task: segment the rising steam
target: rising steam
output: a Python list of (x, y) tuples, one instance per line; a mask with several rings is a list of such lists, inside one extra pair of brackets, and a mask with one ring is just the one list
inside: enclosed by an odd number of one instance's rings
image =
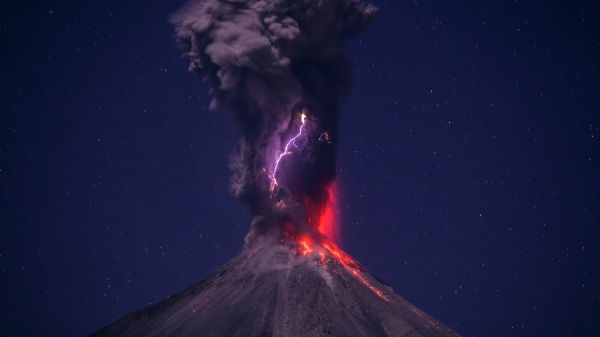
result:
[[(243, 131), (243, 138), (231, 164), (233, 172), (231, 188), (234, 195), (248, 203), (254, 217), (251, 230), (246, 240), (251, 243), (268, 232), (278, 239), (289, 224), (297, 235), (317, 231), (316, 225), (309, 220), (313, 212), (319, 213), (329, 197), (328, 190), (335, 177), (339, 98), (348, 92), (350, 81), (350, 71), (342, 53), (342, 38), (367, 26), (376, 11), (375, 7), (359, 0), (196, 0), (188, 3), (171, 16), (177, 41), (190, 61), (189, 69), (198, 74), (209, 83), (213, 100), (211, 107), (225, 106), (234, 111)], [(278, 163), (291, 138), (298, 135), (300, 129), (301, 136), (293, 140), (293, 151)]]

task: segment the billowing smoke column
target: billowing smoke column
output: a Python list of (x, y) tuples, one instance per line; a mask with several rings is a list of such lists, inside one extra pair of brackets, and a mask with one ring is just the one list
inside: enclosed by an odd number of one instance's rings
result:
[(242, 128), (243, 136), (237, 153), (233, 155), (231, 165), (233, 172), (231, 187), (233, 194), (249, 204), (253, 217), (252, 227), (246, 239), (250, 245), (260, 238), (282, 238), (286, 235), (308, 235), (319, 236), (317, 218), (323, 214), (334, 183), (340, 97), (347, 93), (350, 83), (350, 71), (342, 53), (342, 38), (366, 27), (376, 11), (376, 7), (358, 0), (194, 0), (171, 16), (177, 40), (190, 62), (189, 68), (208, 82), (214, 99), (210, 107), (224, 106), (233, 109)]

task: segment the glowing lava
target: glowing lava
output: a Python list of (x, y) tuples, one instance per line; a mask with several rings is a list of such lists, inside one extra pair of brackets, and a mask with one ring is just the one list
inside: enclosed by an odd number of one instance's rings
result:
[(339, 245), (339, 232), (338, 193), (336, 182), (334, 180), (327, 188), (327, 200), (325, 205), (320, 212), (317, 225), (317, 230), (333, 242)]
[[(317, 257), (320, 265), (326, 266), (328, 261), (333, 261), (343, 266), (345, 270), (374, 293), (385, 301), (389, 301), (388, 297), (379, 289), (371, 284), (362, 271), (362, 267), (352, 258), (335, 245), (334, 242), (339, 242), (338, 219), (338, 193), (335, 180), (326, 187), (326, 201), (322, 204), (308, 198), (304, 198), (304, 205), (308, 213), (308, 223), (323, 236), (316, 238), (308, 234), (297, 236), (293, 225), (286, 224), (284, 234), (286, 241), (295, 237), (296, 248), (299, 255)], [(271, 193), (278, 185), (277, 174), (281, 160), (291, 153), (290, 146), (298, 147), (296, 140), (303, 135), (307, 117), (304, 109), (300, 115), (300, 125), (295, 136), (288, 140), (282, 152), (277, 155), (273, 170), (270, 175), (271, 182), (270, 187)], [(317, 141), (331, 144), (328, 133), (322, 133)]]
[(299, 254), (303, 256), (309, 256), (313, 255), (318, 257), (319, 264), (325, 266), (328, 261), (334, 261), (343, 266), (345, 270), (379, 297), (389, 302), (389, 297), (385, 295), (382, 291), (370, 283), (362, 271), (363, 269), (359, 263), (332, 243), (326, 241), (316, 242), (309, 236), (302, 236), (297, 239), (297, 249)]
[(307, 221), (311, 227), (315, 229), (320, 233), (336, 244), (340, 244), (339, 235), (338, 191), (336, 182), (332, 181), (326, 188), (326, 200), (321, 203), (315, 201), (307, 197), (303, 199), (303, 203), (308, 213), (308, 217)]
[(326, 251), (319, 245), (315, 243), (313, 239), (309, 236), (303, 236), (298, 238), (297, 242), (298, 246), (298, 251), (300, 255), (306, 256), (314, 254), (318, 255), (320, 264), (325, 264), (326, 260)]

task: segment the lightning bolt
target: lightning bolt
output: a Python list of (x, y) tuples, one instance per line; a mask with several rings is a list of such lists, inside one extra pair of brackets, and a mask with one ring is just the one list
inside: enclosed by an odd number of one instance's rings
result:
[(287, 142), (285, 146), (283, 151), (278, 155), (276, 159), (275, 164), (273, 171), (270, 176), (271, 180), (271, 191), (273, 191), (276, 186), (278, 186), (277, 178), (276, 177), (280, 162), (286, 156), (292, 153), (289, 149), (290, 146), (293, 145), (296, 147), (298, 147), (295, 142), (301, 135), (302, 137), (303, 130), (306, 124), (306, 120), (307, 116), (305, 112), (306, 111), (302, 111), (300, 118), (301, 124), (299, 128), (298, 133)]

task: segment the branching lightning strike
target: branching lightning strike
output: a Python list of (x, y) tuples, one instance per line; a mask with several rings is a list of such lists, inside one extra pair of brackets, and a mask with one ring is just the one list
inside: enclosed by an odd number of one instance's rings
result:
[(273, 191), (276, 186), (278, 186), (277, 178), (276, 177), (280, 162), (282, 158), (292, 153), (289, 148), (292, 143), (296, 147), (295, 141), (301, 136), (302, 136), (303, 130), (306, 124), (306, 120), (307, 116), (305, 111), (302, 111), (300, 118), (301, 124), (299, 128), (298, 133), (287, 142), (283, 150), (277, 157), (273, 171), (270, 176), (271, 182), (271, 191)]

